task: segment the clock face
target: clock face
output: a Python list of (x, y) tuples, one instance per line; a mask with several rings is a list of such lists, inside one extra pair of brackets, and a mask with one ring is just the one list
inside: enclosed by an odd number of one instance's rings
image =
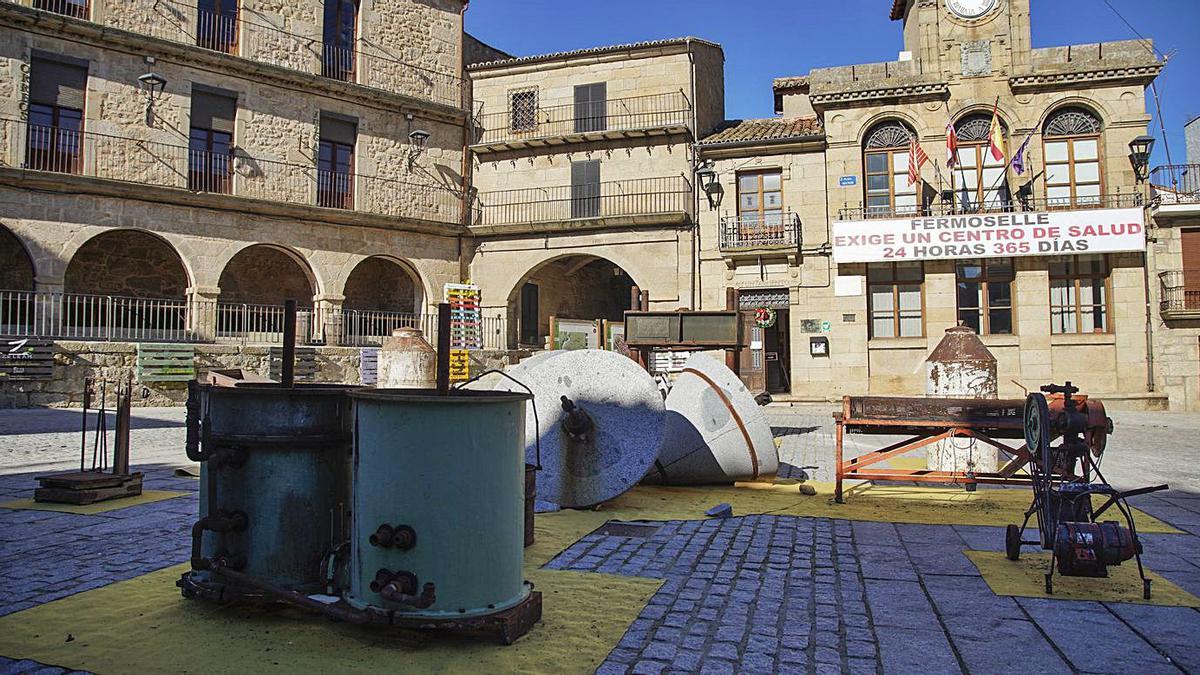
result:
[(946, 0), (948, 9), (955, 15), (961, 18), (968, 19), (975, 19), (981, 17), (991, 11), (997, 4), (999, 0)]

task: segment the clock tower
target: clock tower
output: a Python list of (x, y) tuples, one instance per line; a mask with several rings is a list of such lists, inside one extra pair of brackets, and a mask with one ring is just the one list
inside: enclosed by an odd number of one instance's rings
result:
[(1028, 64), (1030, 51), (1030, 0), (894, 0), (892, 19), (903, 21), (905, 51), (910, 52), (923, 73), (940, 72), (947, 81), (986, 77), (1007, 77)]

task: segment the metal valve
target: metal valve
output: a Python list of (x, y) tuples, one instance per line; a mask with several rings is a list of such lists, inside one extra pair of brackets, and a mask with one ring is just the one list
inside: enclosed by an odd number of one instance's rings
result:
[(409, 525), (399, 525), (393, 526), (385, 523), (380, 525), (374, 534), (370, 535), (369, 542), (372, 546), (388, 549), (393, 548), (401, 550), (409, 550), (415, 546), (417, 538), (416, 531)]

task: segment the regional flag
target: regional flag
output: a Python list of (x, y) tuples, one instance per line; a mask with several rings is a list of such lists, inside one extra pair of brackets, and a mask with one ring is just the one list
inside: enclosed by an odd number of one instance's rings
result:
[(947, 155), (946, 164), (949, 169), (954, 168), (958, 162), (957, 151), (958, 153), (958, 137), (952, 121), (947, 123), (946, 130), (947, 138), (946, 145)]
[(1015, 154), (1011, 163), (1011, 165), (1018, 175), (1024, 175), (1026, 168), (1026, 153), (1034, 132), (1030, 132)]
[(918, 182), (919, 178), (920, 169), (922, 165), (930, 160), (919, 144), (915, 135), (910, 137), (909, 152), (908, 185), (911, 186)]
[(989, 134), (989, 146), (992, 158), (996, 161), (1001, 162), (1005, 161), (1007, 155), (1007, 151), (1002, 129), (998, 115), (998, 97), (993, 113)]

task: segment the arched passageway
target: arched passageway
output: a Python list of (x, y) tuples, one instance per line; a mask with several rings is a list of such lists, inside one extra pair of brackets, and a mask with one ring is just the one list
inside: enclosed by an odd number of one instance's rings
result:
[(188, 273), (179, 255), (169, 243), (154, 235), (139, 230), (111, 230), (98, 235), (84, 243), (76, 252), (69, 263), (64, 276), (64, 292), (71, 294), (91, 294), (143, 299), (183, 300), (189, 284)]
[(34, 281), (35, 273), (33, 263), (25, 248), (16, 235), (0, 225), (0, 291), (34, 291)]
[(227, 263), (219, 278), (220, 302), (259, 305), (283, 305), (286, 300), (295, 299), (299, 307), (311, 307), (316, 290), (313, 276), (307, 264), (297, 254), (269, 245), (257, 244), (242, 250)]
[(344, 289), (343, 316), (344, 339), (349, 344), (370, 345), (381, 344), (395, 329), (403, 327), (430, 328), (421, 316), (424, 300), (424, 294), (418, 275), (409, 266), (389, 258), (375, 256), (364, 259), (356, 266), (348, 278)]
[(414, 271), (398, 261), (378, 256), (363, 259), (353, 270), (347, 280), (344, 291), (344, 309), (356, 311), (420, 313), (423, 302), (423, 293)]
[(622, 321), (624, 312), (631, 308), (631, 289), (637, 283), (624, 269), (610, 261), (593, 255), (575, 254), (554, 259), (536, 267), (524, 276), (510, 293), (508, 305), (510, 340), (513, 344), (540, 348), (548, 346), (551, 318), (590, 321), (601, 319), (612, 321)]

